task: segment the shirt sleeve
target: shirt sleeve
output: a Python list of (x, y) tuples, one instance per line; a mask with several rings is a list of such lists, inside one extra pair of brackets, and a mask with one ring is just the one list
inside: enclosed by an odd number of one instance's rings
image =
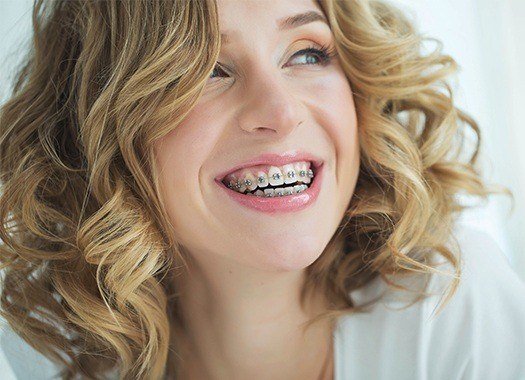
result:
[[(525, 380), (525, 285), (511, 266), (507, 258), (492, 237), (486, 233), (469, 227), (463, 227), (456, 235), (461, 250), (462, 270), (462, 278), (456, 293), (444, 309), (428, 321), (430, 339), (427, 347), (428, 379), (488, 380), (492, 379), (507, 380)], [(427, 307), (428, 312), (434, 312)]]

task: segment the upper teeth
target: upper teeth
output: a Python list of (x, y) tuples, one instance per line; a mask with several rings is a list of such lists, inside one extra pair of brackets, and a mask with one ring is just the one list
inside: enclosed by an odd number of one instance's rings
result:
[(237, 175), (233, 174), (228, 176), (223, 180), (227, 186), (240, 192), (252, 191), (258, 188), (264, 188), (269, 185), (276, 186), (298, 182), (308, 184), (314, 176), (313, 170), (308, 168), (309, 164), (308, 162), (299, 162), (297, 163), (284, 165), (283, 167), (270, 166), (267, 174), (264, 170), (257, 170), (257, 179), (251, 171), (242, 171), (241, 175)]

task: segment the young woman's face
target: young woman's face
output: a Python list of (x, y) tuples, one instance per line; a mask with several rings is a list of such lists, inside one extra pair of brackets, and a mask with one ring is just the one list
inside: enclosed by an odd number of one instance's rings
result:
[[(323, 21), (289, 24), (279, 27), (286, 18), (306, 12), (316, 12), (324, 18), (323, 12), (314, 0), (263, 1), (259, 0), (218, 0), (221, 33), (228, 33), (227, 44), (224, 36), (218, 63), (210, 77), (205, 92), (184, 122), (159, 141), (155, 148), (161, 177), (161, 191), (179, 242), (187, 248), (199, 263), (211, 262), (219, 256), (249, 266), (271, 271), (303, 269), (318, 258), (336, 230), (353, 193), (359, 169), (359, 151), (356, 114), (350, 85), (336, 57), (324, 63), (321, 46), (333, 47), (334, 40), (329, 26)], [(241, 195), (221, 183), (222, 175), (231, 172), (239, 166), (266, 153), (281, 155), (292, 154), (283, 163), (306, 162), (307, 168), (298, 164), (295, 179), (299, 178), (301, 169), (307, 169), (311, 160), (322, 159), (322, 169), (313, 168), (314, 174), (306, 191), (280, 197)], [(286, 178), (289, 167), (264, 157), (257, 165), (249, 164), (228, 179), (244, 181), (252, 173), (252, 189), (262, 170), (270, 183)], [(305, 152), (313, 157), (292, 157), (296, 153)], [(275, 168), (281, 169), (283, 176), (274, 176)], [(286, 183), (280, 187), (300, 186)], [(309, 52), (299, 52), (309, 48), (316, 49)]]

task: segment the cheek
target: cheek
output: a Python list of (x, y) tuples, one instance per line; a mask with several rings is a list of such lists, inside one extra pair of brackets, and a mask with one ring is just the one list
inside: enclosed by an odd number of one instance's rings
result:
[[(164, 170), (161, 175), (165, 179), (177, 185), (183, 184), (187, 187), (192, 187), (198, 183), (200, 168), (206, 160), (216, 141), (217, 137), (212, 132), (218, 128), (213, 128), (213, 115), (210, 115), (209, 108), (204, 112), (206, 107), (197, 105), (175, 129), (161, 139), (156, 147), (157, 156), (158, 162), (160, 167), (164, 166)], [(178, 181), (171, 181), (169, 180), (177, 177)]]
[(332, 165), (330, 169), (334, 175), (334, 186), (339, 197), (337, 210), (345, 210), (352, 196), (359, 173), (360, 161), (360, 152), (357, 125), (357, 116), (351, 86), (343, 72), (336, 69), (333, 74), (325, 77), (320, 81), (315, 83), (308, 93), (312, 94), (309, 98), (311, 108), (316, 110), (315, 114), (316, 122), (321, 125), (333, 153), (331, 161)]
[[(201, 170), (217, 140), (212, 131), (220, 129), (214, 128), (213, 115), (210, 115), (209, 107), (196, 105), (180, 124), (169, 133), (160, 139), (155, 145), (155, 157), (158, 170), (160, 191), (171, 222), (175, 229), (176, 239), (182, 242), (191, 241), (201, 237), (193, 237), (193, 231), (199, 231), (206, 227), (201, 224), (208, 212), (202, 200), (201, 175)], [(205, 107), (209, 112), (204, 112)]]
[(207, 107), (208, 112), (204, 112), (204, 107), (197, 105), (175, 129), (159, 140), (155, 147), (157, 164), (160, 180), (160, 189), (169, 215), (177, 229), (183, 231), (187, 215), (192, 215), (198, 219), (200, 215), (206, 213), (206, 208), (202, 201), (202, 168), (216, 144), (217, 137), (212, 133), (219, 128), (213, 128), (213, 117)]
[(339, 81), (338, 96), (333, 97), (332, 110), (334, 115), (339, 115), (336, 125), (335, 138), (337, 152), (342, 158), (344, 169), (350, 172), (356, 171), (359, 166), (359, 144), (357, 118), (356, 110), (351, 87), (345, 76), (344, 80)]
[(341, 131), (341, 125), (345, 123), (346, 129), (350, 128), (356, 124), (356, 117), (354, 101), (351, 86), (342, 70), (335, 67), (330, 75), (326, 75), (309, 84), (308, 88), (303, 90), (308, 92), (308, 96), (311, 107), (322, 110), (323, 116), (329, 118), (320, 125), (327, 125), (329, 120), (329, 125), (337, 126)]
[(351, 86), (343, 72), (337, 69), (332, 75), (324, 77), (322, 81), (314, 83), (309, 93), (312, 94), (311, 101), (312, 106), (317, 110), (317, 122), (325, 128), (334, 147), (337, 161), (340, 165), (351, 163), (355, 166), (355, 159), (359, 149), (357, 130), (357, 116)]

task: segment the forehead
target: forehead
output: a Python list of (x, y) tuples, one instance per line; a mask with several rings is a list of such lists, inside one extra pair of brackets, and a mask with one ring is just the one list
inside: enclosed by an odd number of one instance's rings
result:
[(272, 28), (278, 31), (290, 29), (308, 23), (326, 19), (319, 5), (316, 0), (217, 0), (220, 27), (223, 44), (229, 43), (230, 37), (240, 34), (259, 28)]

